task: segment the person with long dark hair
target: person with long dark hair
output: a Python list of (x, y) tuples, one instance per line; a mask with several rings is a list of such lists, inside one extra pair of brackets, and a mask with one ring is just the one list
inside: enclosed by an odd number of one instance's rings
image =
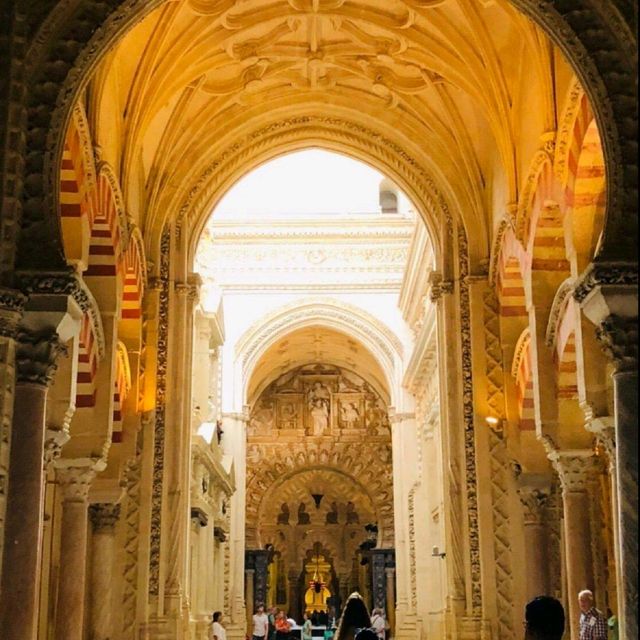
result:
[(359, 593), (355, 592), (349, 596), (346, 603), (335, 635), (333, 640), (354, 640), (356, 633), (362, 629), (371, 627), (371, 622), (367, 607)]

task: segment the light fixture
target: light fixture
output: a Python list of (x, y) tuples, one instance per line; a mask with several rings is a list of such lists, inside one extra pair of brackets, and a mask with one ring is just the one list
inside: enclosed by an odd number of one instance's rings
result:
[(485, 419), (488, 424), (493, 427), (497, 426), (500, 422), (499, 419), (494, 416), (487, 416)]
[(446, 555), (446, 552), (440, 552), (439, 547), (435, 545), (432, 548), (432, 557), (439, 557), (443, 559)]

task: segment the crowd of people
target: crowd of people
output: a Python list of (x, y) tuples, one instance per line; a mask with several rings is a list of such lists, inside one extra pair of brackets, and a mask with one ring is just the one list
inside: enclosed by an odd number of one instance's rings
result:
[[(385, 640), (389, 627), (382, 609), (374, 607), (370, 616), (367, 607), (359, 593), (352, 593), (339, 619), (326, 612), (315, 611), (303, 613), (303, 621), (301, 626), (284, 611), (271, 606), (266, 612), (264, 605), (258, 605), (252, 619), (253, 625), (251, 640), (314, 640), (314, 628), (321, 630), (323, 640)], [(543, 595), (533, 599), (525, 606), (524, 633), (523, 640), (562, 640), (565, 632), (565, 613), (562, 604), (555, 598)], [(618, 640), (616, 615), (606, 616), (595, 607), (593, 593), (587, 589), (577, 594), (580, 609), (579, 630), (579, 640)], [(212, 640), (227, 640), (221, 611), (216, 611), (213, 615), (211, 634)]]

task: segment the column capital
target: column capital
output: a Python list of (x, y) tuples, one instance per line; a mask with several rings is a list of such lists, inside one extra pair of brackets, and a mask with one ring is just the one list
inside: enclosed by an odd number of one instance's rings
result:
[(71, 438), (67, 430), (57, 430), (47, 428), (45, 435), (43, 462), (46, 471), (54, 462), (60, 458), (64, 444)]
[(615, 429), (614, 418), (610, 415), (589, 419), (585, 425), (585, 429), (590, 432), (594, 433), (599, 443), (601, 444), (608, 459), (609, 469), (611, 473), (615, 468), (616, 458), (616, 450)]
[(454, 282), (449, 280), (444, 280), (442, 274), (438, 271), (433, 271), (428, 275), (428, 280), (430, 285), (429, 298), (431, 302), (435, 302), (441, 298), (444, 295), (453, 293), (454, 289)]
[(88, 496), (89, 490), (97, 472), (104, 469), (104, 462), (92, 460), (80, 460), (58, 459), (54, 464), (56, 471), (56, 480), (63, 493), (63, 498), (65, 502), (83, 502), (88, 500)]
[(525, 525), (538, 525), (542, 523), (543, 517), (543, 510), (550, 496), (550, 488), (543, 486), (537, 486), (533, 484), (521, 484), (517, 490), (520, 501), (523, 507), (524, 521)]
[(119, 518), (121, 509), (120, 504), (108, 503), (97, 503), (89, 505), (89, 517), (93, 526), (94, 533), (113, 533), (117, 522)]
[(37, 332), (28, 331), (23, 329), (18, 329), (17, 336), (16, 362), (17, 368), (17, 381), (24, 383), (30, 383), (46, 387), (50, 385), (57, 369), (57, 360), (60, 355), (66, 354), (67, 350), (54, 329), (47, 329)]
[(27, 299), (27, 297), (19, 291), (3, 287), (0, 287), (0, 336), (9, 337), (13, 337), (17, 332), (19, 323), (22, 316)]
[(596, 327), (596, 337), (602, 349), (614, 364), (617, 373), (637, 371), (638, 361), (638, 317), (625, 317), (610, 315)]
[(593, 450), (555, 450), (548, 453), (548, 456), (559, 477), (563, 492), (587, 492), (590, 477), (595, 467), (596, 460)]

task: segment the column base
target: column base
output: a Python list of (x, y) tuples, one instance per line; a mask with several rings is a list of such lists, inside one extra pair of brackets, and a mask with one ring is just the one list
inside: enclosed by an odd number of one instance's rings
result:
[(246, 640), (246, 628), (243, 626), (234, 624), (226, 627), (226, 636), (228, 640)]

